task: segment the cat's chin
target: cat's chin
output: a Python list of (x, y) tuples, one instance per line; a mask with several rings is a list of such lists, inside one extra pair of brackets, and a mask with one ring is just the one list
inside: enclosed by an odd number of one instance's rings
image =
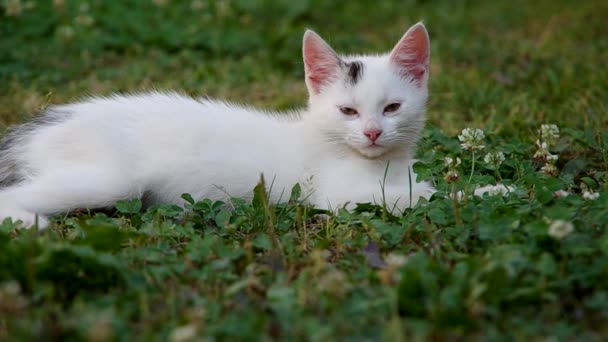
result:
[(356, 149), (359, 153), (365, 157), (370, 158), (376, 158), (380, 157), (385, 154), (388, 150), (387, 148), (383, 146), (373, 145), (368, 146), (356, 148)]

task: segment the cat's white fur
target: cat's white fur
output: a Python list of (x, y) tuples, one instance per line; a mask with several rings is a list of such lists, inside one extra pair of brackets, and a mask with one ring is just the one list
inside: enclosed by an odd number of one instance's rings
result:
[[(318, 35), (308, 30), (304, 37), (304, 57), (310, 104), (305, 110), (288, 113), (273, 113), (213, 100), (191, 98), (174, 93), (153, 92), (139, 95), (92, 98), (79, 103), (52, 107), (44, 113), (40, 122), (18, 127), (5, 139), (0, 155), (0, 179), (6, 186), (0, 190), (0, 219), (22, 220), (25, 226), (33, 225), (38, 214), (38, 226), (47, 226), (47, 215), (67, 212), (72, 209), (109, 207), (120, 199), (143, 198), (145, 204), (162, 203), (182, 204), (181, 194), (189, 193), (196, 199), (208, 198), (251, 197), (253, 187), (263, 172), (268, 185), (272, 183), (271, 201), (285, 200), (294, 183), (300, 183), (309, 202), (315, 206), (332, 209), (361, 202), (385, 203), (399, 211), (414, 204), (421, 197), (429, 197), (435, 190), (426, 182), (418, 183), (411, 167), (417, 139), (423, 125), (427, 95), (429, 43), (426, 28), (419, 22), (407, 32), (390, 54), (373, 56), (338, 56)], [(370, 130), (382, 130), (373, 147), (365, 132)], [(386, 114), (383, 108), (392, 103), (400, 103), (400, 109)], [(344, 115), (340, 107), (356, 108), (358, 115)], [(353, 62), (358, 63), (357, 71), (348, 67)]]

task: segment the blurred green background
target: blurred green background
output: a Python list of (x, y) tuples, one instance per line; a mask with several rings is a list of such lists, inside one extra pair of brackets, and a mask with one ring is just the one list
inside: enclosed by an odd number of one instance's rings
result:
[(208, 95), (278, 109), (305, 105), (306, 97), (301, 58), (301, 37), (305, 27), (316, 30), (342, 53), (388, 52), (409, 26), (420, 20), (426, 23), (432, 38), (432, 61), (430, 121), (452, 135), (467, 125), (474, 125), (509, 136), (532, 133), (539, 122), (552, 122), (567, 126), (608, 127), (607, 103), (608, 74), (604, 65), (608, 59), (608, 2), (555, 0), (527, 1), (410, 1), (232, 0), (208, 1), (144, 0), (98, 1), (38, 0), (4, 0), (0, 22), (0, 124), (4, 126), (25, 120), (47, 104), (77, 100), (85, 95), (160, 89), (172, 89), (198, 96)]

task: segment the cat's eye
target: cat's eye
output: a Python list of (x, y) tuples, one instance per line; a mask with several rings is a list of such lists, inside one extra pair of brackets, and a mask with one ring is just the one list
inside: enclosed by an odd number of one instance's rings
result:
[(401, 104), (399, 103), (392, 103), (388, 105), (384, 108), (384, 113), (391, 113), (396, 111), (400, 108)]
[(347, 107), (341, 107), (339, 108), (342, 113), (346, 115), (354, 115), (358, 114), (357, 110), (353, 108)]

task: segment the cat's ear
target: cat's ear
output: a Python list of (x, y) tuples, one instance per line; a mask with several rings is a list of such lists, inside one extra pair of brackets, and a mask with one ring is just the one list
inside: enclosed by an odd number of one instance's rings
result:
[(403, 78), (411, 79), (419, 85), (425, 84), (428, 79), (429, 69), (430, 47), (430, 42), (429, 35), (423, 23), (419, 22), (410, 28), (399, 41), (390, 54), (390, 61), (396, 65)]
[(303, 56), (306, 82), (308, 89), (311, 94), (318, 94), (324, 85), (330, 84), (338, 75), (340, 70), (341, 60), (332, 48), (317, 34), (311, 30), (307, 30), (304, 35), (303, 40)]

